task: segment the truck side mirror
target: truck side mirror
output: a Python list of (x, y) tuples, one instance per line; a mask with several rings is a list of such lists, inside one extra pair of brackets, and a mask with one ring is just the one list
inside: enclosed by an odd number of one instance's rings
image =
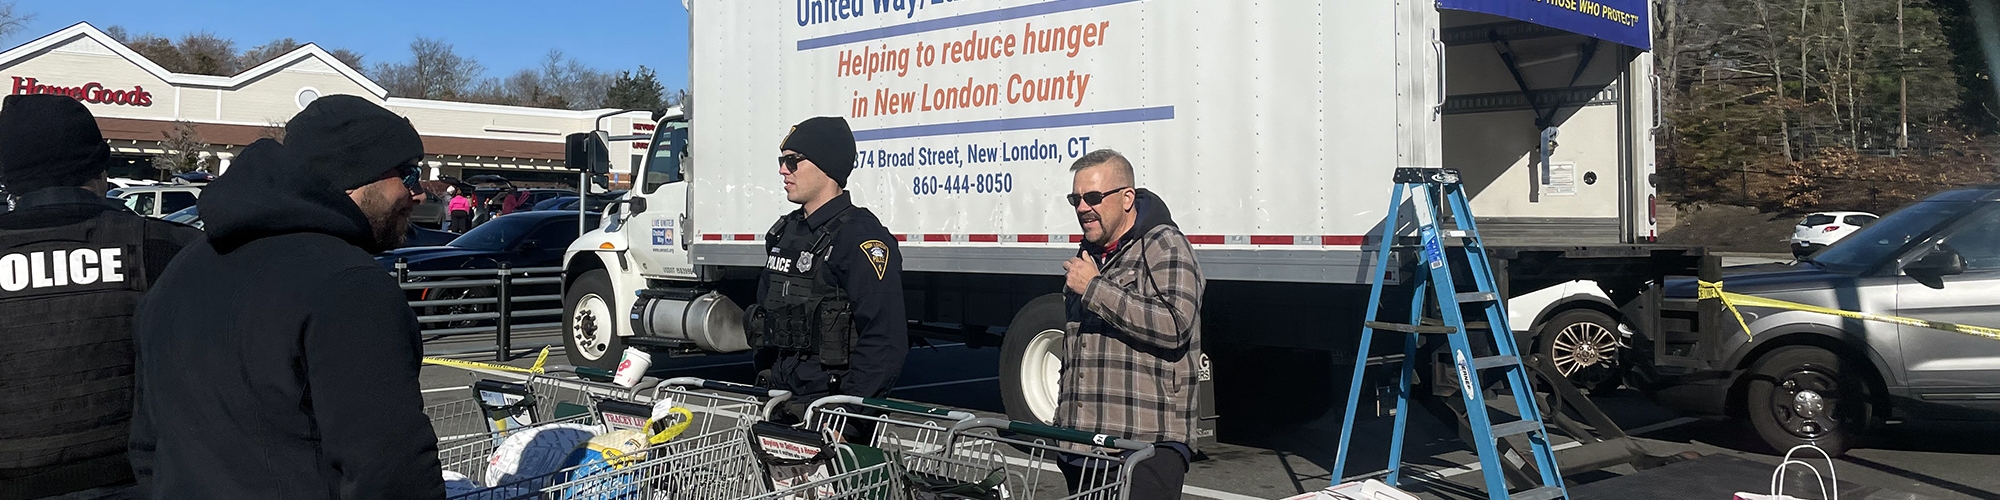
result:
[(645, 212), (647, 207), (646, 198), (640, 197), (630, 197), (626, 202), (629, 209), (629, 213), (636, 214)]
[(599, 131), (574, 133), (566, 136), (565, 165), (568, 169), (588, 172), (594, 174), (602, 174), (610, 172), (610, 152), (606, 133)]

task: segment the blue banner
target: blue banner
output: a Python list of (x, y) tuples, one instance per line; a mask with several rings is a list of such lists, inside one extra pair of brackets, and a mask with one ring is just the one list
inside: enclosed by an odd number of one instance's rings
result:
[(1440, 8), (1478, 12), (1502, 16), (1650, 51), (1651, 42), (1649, 18), (1650, 0), (1439, 0)]

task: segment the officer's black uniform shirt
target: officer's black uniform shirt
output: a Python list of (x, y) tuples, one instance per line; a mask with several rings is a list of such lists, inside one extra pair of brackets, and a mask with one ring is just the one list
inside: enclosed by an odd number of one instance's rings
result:
[[(836, 233), (815, 270), (848, 294), (853, 308), (853, 318), (858, 336), (847, 367), (822, 367), (817, 353), (766, 349), (758, 355), (758, 367), (772, 369), (773, 385), (790, 390), (802, 401), (829, 394), (829, 375), (838, 379), (838, 394), (868, 397), (886, 396), (901, 371), (909, 348), (898, 242), (872, 213), (856, 207), (850, 219)], [(799, 221), (803, 208), (785, 216), (790, 222), (781, 230), (780, 241), (808, 237), (853, 205), (849, 193), (843, 193)], [(758, 299), (764, 296), (767, 279), (759, 279)], [(779, 256), (791, 260), (797, 255)]]

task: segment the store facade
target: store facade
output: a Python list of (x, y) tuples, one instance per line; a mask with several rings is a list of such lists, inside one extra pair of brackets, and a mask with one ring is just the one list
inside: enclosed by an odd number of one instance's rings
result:
[[(427, 178), (497, 174), (512, 180), (574, 183), (575, 172), (562, 168), (565, 134), (602, 129), (613, 135), (647, 134), (655, 127), (648, 112), (607, 110), (563, 110), (390, 97), (386, 90), (315, 45), (308, 45), (230, 77), (171, 73), (87, 23), (79, 23), (0, 53), (0, 83), (12, 94), (62, 94), (76, 98), (92, 110), (115, 156), (112, 177), (159, 179), (161, 174), (153, 166), (158, 157), (179, 151), (195, 151), (215, 174), (226, 174), (230, 162), (247, 145), (263, 137), (281, 138), (284, 123), (319, 96), (342, 94), (361, 96), (409, 119), (423, 137)], [(628, 141), (614, 147), (631, 149), (631, 161), (640, 161), (648, 144)], [(614, 186), (628, 183), (622, 175), (612, 178)]]

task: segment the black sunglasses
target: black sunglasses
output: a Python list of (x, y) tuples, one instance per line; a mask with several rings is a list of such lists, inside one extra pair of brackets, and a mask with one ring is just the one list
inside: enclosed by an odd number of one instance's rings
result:
[(797, 172), (799, 163), (808, 159), (803, 155), (796, 153), (781, 155), (778, 159), (779, 163), (788, 172), (793, 173)]
[(422, 177), (422, 169), (414, 164), (406, 164), (397, 167), (389, 171), (389, 173), (382, 178), (400, 178), (402, 182), (408, 191), (413, 194), (424, 191), (421, 185)]
[(1115, 194), (1128, 189), (1133, 189), (1130, 187), (1122, 187), (1102, 192), (1095, 191), (1084, 193), (1080, 195), (1072, 193), (1066, 195), (1066, 199), (1072, 207), (1076, 207), (1083, 203), (1087, 203), (1093, 206), (1101, 204), (1105, 197)]

